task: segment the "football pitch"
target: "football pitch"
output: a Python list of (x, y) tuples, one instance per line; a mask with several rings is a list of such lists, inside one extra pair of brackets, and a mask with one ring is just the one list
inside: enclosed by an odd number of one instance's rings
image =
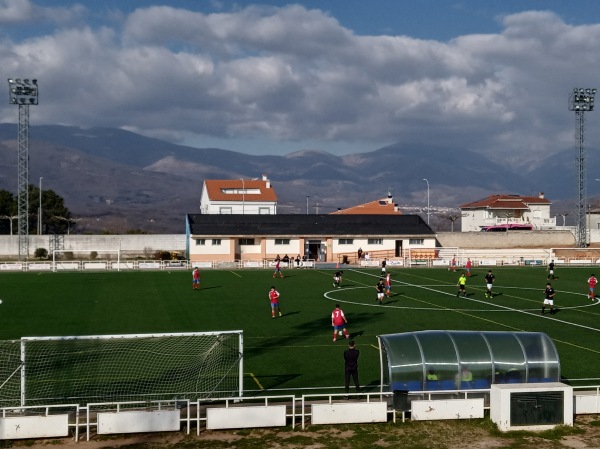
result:
[[(392, 294), (380, 306), (376, 300), (375, 286), (381, 270), (345, 267), (342, 288), (334, 288), (332, 281), (333, 270), (283, 269), (284, 278), (273, 278), (270, 270), (202, 270), (200, 290), (192, 290), (191, 271), (171, 271), (2, 273), (0, 277), (0, 340), (11, 340), (26, 336), (58, 336), (167, 333), (236, 330), (244, 330), (244, 394), (282, 394), (310, 391), (338, 392), (344, 381), (343, 352), (347, 347), (345, 338), (332, 342), (331, 311), (339, 303), (348, 320), (348, 329), (361, 353), (359, 363), (360, 383), (375, 391), (380, 383), (380, 366), (377, 335), (424, 330), (530, 331), (547, 333), (553, 340), (560, 355), (562, 376), (574, 385), (595, 384), (600, 380), (600, 304), (587, 298), (587, 280), (594, 268), (558, 268), (554, 279), (556, 315), (540, 314), (547, 273), (542, 267), (493, 267), (496, 278), (493, 299), (486, 298), (484, 276), (488, 268), (475, 268), (467, 283), (467, 297), (456, 298), (458, 273), (436, 268), (388, 269), (392, 276)], [(272, 318), (268, 294), (272, 284), (280, 292), (282, 317)]]

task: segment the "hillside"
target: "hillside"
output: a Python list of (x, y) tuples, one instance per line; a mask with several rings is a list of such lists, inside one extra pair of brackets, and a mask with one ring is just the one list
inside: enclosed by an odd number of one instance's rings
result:
[[(542, 190), (550, 200), (567, 200), (575, 195), (574, 180), (574, 164), (567, 164), (571, 152), (539, 163), (534, 169), (513, 170), (492, 161), (480, 153), (464, 149), (427, 147), (411, 148), (399, 143), (369, 152), (338, 156), (322, 151), (303, 151), (281, 156), (256, 156), (215, 148), (192, 148), (142, 136), (123, 130), (103, 128), (86, 129), (56, 125), (30, 127), (30, 182), (37, 185), (39, 177), (43, 177), (43, 190), (52, 189), (65, 198), (66, 204), (79, 220), (79, 231), (95, 232), (105, 230), (120, 232), (138, 228), (152, 232), (183, 233), (185, 214), (198, 211), (201, 188), (204, 179), (242, 178), (251, 179), (265, 174), (271, 179), (279, 197), (279, 210), (283, 213), (305, 213), (307, 195), (311, 212), (325, 213), (386, 196), (390, 190), (396, 202), (403, 206), (426, 207), (427, 188), (424, 178), (429, 180), (431, 206), (455, 208), (461, 204), (494, 193), (515, 193), (535, 196)], [(0, 188), (16, 193), (17, 155), (17, 125), (0, 124)], [(434, 218), (432, 224), (445, 230), (449, 225), (448, 220)]]

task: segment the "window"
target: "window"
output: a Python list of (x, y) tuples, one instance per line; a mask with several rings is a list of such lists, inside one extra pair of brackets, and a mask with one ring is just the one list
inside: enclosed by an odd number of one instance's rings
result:
[(220, 207), (219, 212), (219, 214), (232, 214), (232, 207)]
[(259, 214), (262, 215), (269, 215), (270, 213), (270, 208), (266, 207), (259, 207)]
[(423, 245), (424, 243), (424, 239), (409, 239), (409, 244), (412, 245)]
[(254, 239), (248, 238), (243, 238), (239, 239), (239, 245), (254, 245)]
[(275, 239), (274, 244), (277, 245), (289, 245), (290, 243), (290, 239)]
[(383, 239), (378, 238), (376, 239), (368, 239), (368, 242), (366, 242), (370, 245), (382, 245), (383, 243)]
[(353, 239), (339, 239), (338, 242), (339, 245), (352, 245), (353, 243)]
[(205, 245), (205, 239), (196, 239), (195, 242), (196, 246)]
[(221, 244), (221, 239), (212, 239), (212, 245), (215, 246), (220, 246)]

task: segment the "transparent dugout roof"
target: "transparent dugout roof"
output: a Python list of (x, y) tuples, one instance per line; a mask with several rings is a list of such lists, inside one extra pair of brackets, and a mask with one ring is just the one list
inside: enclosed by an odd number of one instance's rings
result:
[(380, 335), (381, 379), (382, 388), (388, 387), (389, 391), (400, 390), (416, 391), (468, 389), (488, 389), (492, 383), (522, 383), (555, 382), (560, 381), (560, 364), (559, 357), (553, 342), (546, 334), (534, 332), (508, 332), (450, 331), (432, 330), (406, 333)]

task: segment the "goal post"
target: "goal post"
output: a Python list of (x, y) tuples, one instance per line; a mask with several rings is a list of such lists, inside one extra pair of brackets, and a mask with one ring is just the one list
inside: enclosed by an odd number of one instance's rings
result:
[(117, 271), (120, 271), (120, 259), (121, 249), (97, 249), (83, 250), (63, 249), (59, 250), (55, 248), (52, 252), (52, 271), (56, 272), (61, 262), (60, 257), (61, 254), (68, 254), (83, 253), (90, 254), (94, 252), (100, 254), (108, 253), (109, 254), (116, 254), (117, 264)]
[(217, 332), (49, 337), (24, 337), (19, 341), (10, 342), (0, 341), (0, 404), (27, 406), (72, 403), (86, 404), (91, 403), (188, 399), (193, 400), (221, 397), (241, 397), (243, 393), (243, 330)]

